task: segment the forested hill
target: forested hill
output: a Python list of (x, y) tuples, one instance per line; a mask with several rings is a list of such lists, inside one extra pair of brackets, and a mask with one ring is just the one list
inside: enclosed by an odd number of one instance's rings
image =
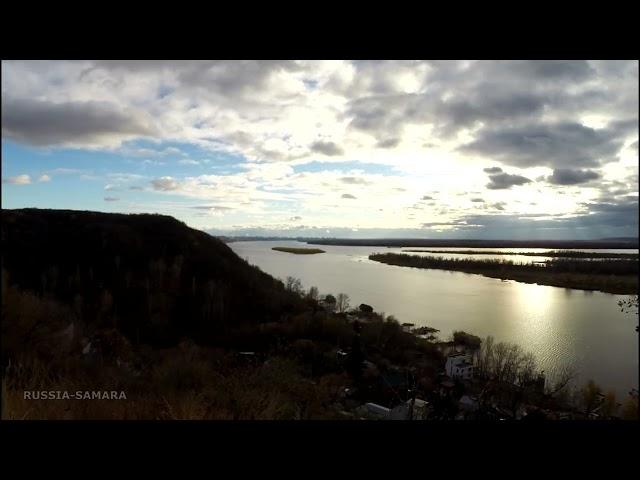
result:
[(69, 309), (70, 318), (88, 329), (115, 327), (135, 342), (158, 344), (170, 344), (186, 335), (206, 343), (236, 326), (276, 320), (281, 314), (299, 309), (300, 298), (284, 289), (282, 283), (242, 260), (223, 242), (201, 231), (192, 229), (170, 216), (142, 214), (113, 214), (83, 211), (30, 209), (2, 210), (2, 259), (3, 286), (8, 285), (60, 303)]

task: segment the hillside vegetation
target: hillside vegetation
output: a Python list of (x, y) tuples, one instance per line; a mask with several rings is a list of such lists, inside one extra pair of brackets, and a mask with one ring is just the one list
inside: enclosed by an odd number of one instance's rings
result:
[[(276, 280), (238, 257), (222, 241), (167, 216), (106, 214), (91, 212), (25, 209), (2, 210), (2, 419), (272, 419), (341, 418), (338, 394), (351, 384), (349, 361), (337, 352), (350, 347), (356, 334), (346, 318), (347, 296), (339, 293), (340, 305), (337, 313), (321, 307), (315, 286), (306, 293), (297, 279)], [(402, 366), (418, 357), (435, 372), (443, 358), (432, 344), (402, 331), (398, 322), (370, 311), (365, 314), (372, 322), (362, 330), (362, 346), (378, 364)], [(128, 400), (60, 401), (28, 401), (22, 396), (25, 391), (77, 391), (125, 391)]]
[(115, 327), (136, 343), (171, 344), (183, 337), (197, 337), (201, 342), (208, 343), (233, 327), (275, 320), (283, 313), (303, 309), (299, 297), (285, 290), (283, 284), (240, 258), (223, 242), (201, 231), (192, 229), (171, 217), (158, 215), (127, 215), (89, 212), (27, 209), (23, 210), (2, 210), (2, 269), (9, 284), (48, 299), (53, 299), (70, 307), (73, 318), (89, 329)]

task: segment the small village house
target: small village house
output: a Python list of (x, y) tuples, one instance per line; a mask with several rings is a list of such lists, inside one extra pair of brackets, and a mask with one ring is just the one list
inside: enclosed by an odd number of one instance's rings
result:
[(423, 400), (417, 398), (414, 400), (410, 399), (405, 402), (399, 404), (393, 408), (389, 408), (373, 403), (366, 403), (362, 409), (362, 413), (367, 417), (376, 419), (395, 420), (422, 420), (427, 418), (429, 409), (429, 403)]
[(473, 379), (473, 363), (470, 355), (463, 353), (457, 353), (448, 356), (445, 368), (446, 375), (451, 378), (465, 380)]

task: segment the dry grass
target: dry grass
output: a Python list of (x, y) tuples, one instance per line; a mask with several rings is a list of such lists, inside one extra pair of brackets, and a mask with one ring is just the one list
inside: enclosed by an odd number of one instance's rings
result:
[[(301, 377), (296, 362), (285, 358), (274, 358), (260, 366), (233, 365), (230, 357), (212, 360), (211, 351), (179, 351), (173, 349), (164, 353), (144, 379), (132, 379), (123, 372), (108, 366), (97, 373), (80, 368), (54, 373), (43, 362), (33, 361), (6, 372), (2, 382), (2, 419), (23, 420), (281, 420), (333, 418), (334, 414), (329, 407), (347, 378), (340, 376), (329, 376), (317, 384)], [(115, 400), (39, 399), (24, 399), (24, 391), (124, 391), (127, 399)]]

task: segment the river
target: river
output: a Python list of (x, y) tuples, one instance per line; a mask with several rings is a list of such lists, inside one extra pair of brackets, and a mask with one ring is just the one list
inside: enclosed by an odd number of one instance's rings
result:
[[(275, 246), (302, 247), (317, 247), (294, 241), (249, 241), (229, 243), (230, 247), (241, 257), (274, 277), (284, 279), (288, 276), (299, 278), (305, 288), (317, 286), (321, 294), (347, 293), (353, 307), (365, 302), (377, 311), (392, 315), (400, 321), (440, 329), (439, 338), (447, 340), (454, 330), (463, 330), (484, 337), (491, 335), (498, 341), (515, 342), (536, 356), (539, 365), (551, 379), (566, 365), (574, 369), (577, 374), (574, 384), (579, 385), (591, 378), (606, 390), (614, 390), (620, 402), (632, 388), (638, 388), (638, 334), (634, 329), (638, 323), (636, 315), (621, 313), (617, 302), (627, 296), (521, 283), (450, 271), (419, 269), (388, 265), (368, 260), (369, 254), (377, 252), (402, 252), (401, 248), (320, 245), (326, 254), (298, 255), (271, 250)], [(541, 261), (541, 257), (505, 256), (515, 261)], [(607, 252), (638, 253), (638, 250), (607, 250)], [(541, 251), (546, 250), (522, 248), (505, 251)], [(452, 253), (421, 255), (460, 256)], [(435, 247), (433, 250), (456, 250)], [(496, 257), (482, 254), (485, 259)]]

